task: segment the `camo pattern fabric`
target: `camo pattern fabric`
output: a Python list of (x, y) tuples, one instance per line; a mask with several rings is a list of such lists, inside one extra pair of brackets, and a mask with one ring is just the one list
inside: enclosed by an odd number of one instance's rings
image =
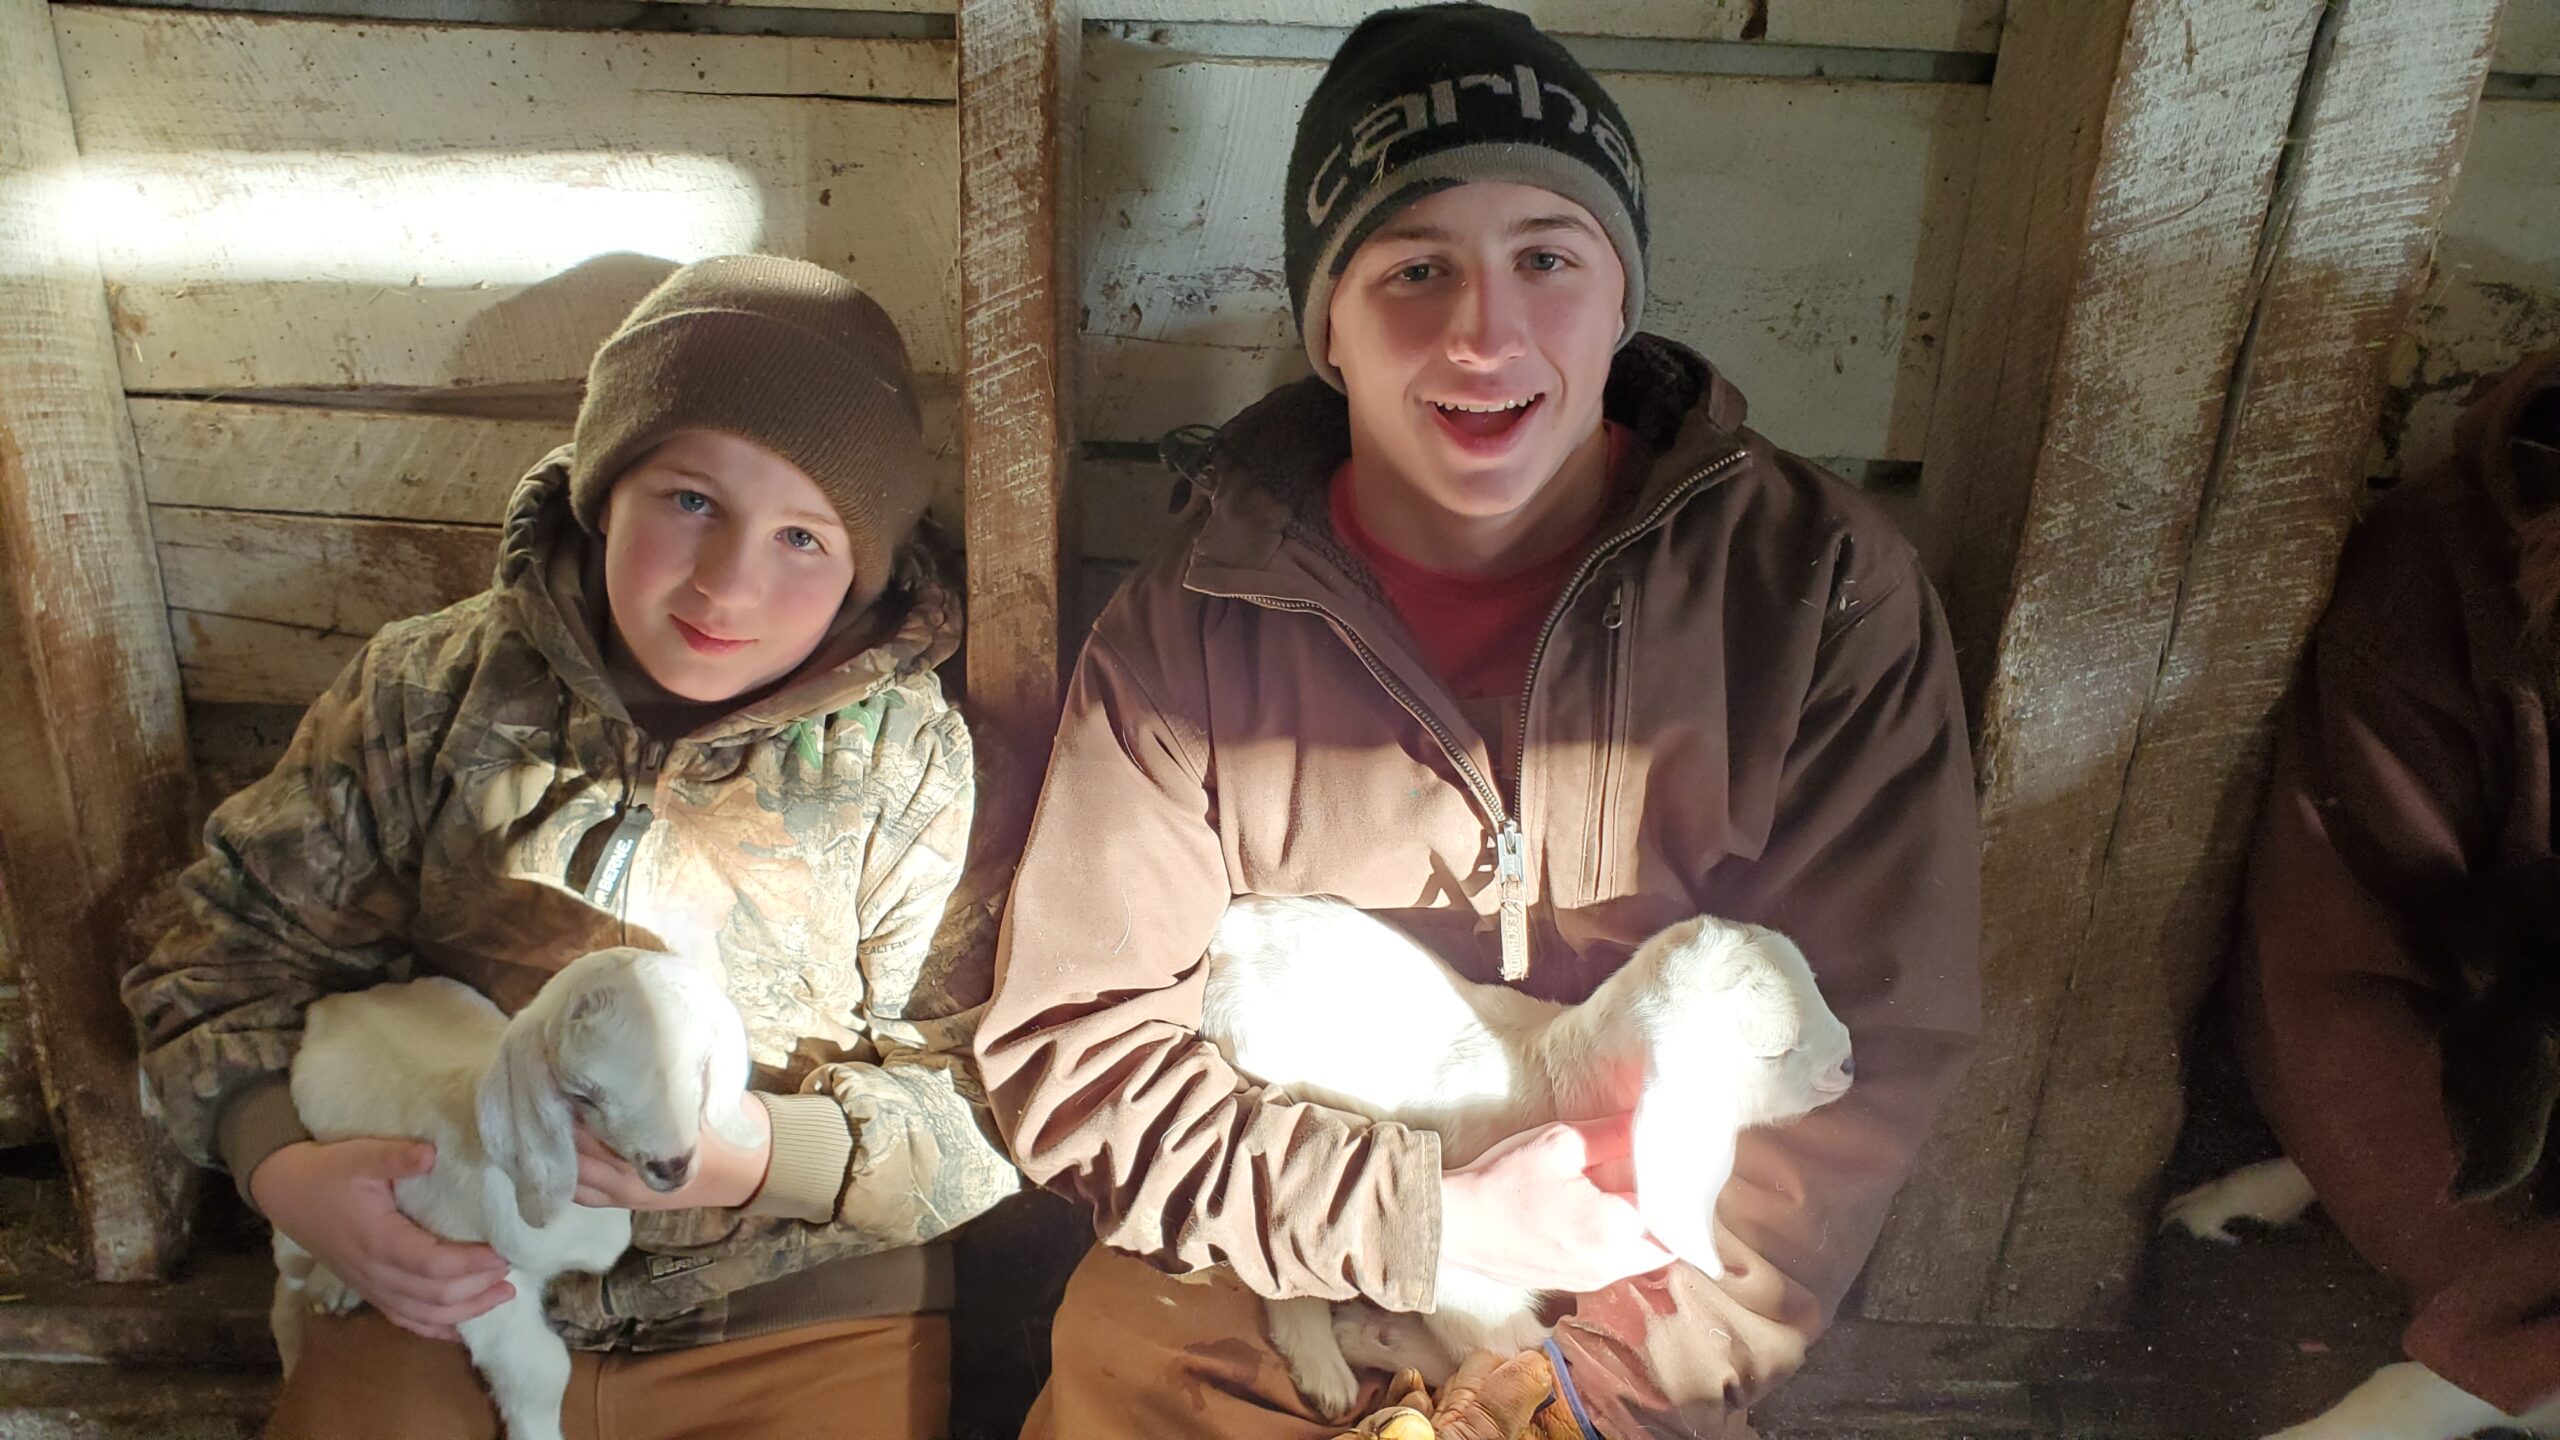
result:
[[(123, 986), (142, 1031), (145, 1090), (183, 1151), (210, 1165), (224, 1103), (287, 1072), (307, 1005), (323, 995), (434, 974), (462, 979), (513, 1012), (557, 969), (589, 950), (625, 943), (717, 958), (748, 1029), (758, 1090), (831, 1095), (844, 1109), (856, 1143), (836, 1218), (824, 1224), (700, 1210), (639, 1216), (634, 1249), (609, 1275), (573, 1277), (553, 1290), (554, 1319), (576, 1344), (660, 1346), (717, 1339), (728, 1293), (814, 1263), (930, 1241), (1018, 1188), (967, 1056), (989, 990), (1000, 883), (964, 877), (976, 789), (971, 738), (933, 671), (958, 643), (958, 604), (918, 546), (904, 552), (880, 621), (848, 623), (779, 691), (669, 744), (639, 730), (606, 680), (589, 603), (593, 558), (567, 507), (565, 447), (529, 473), (512, 498), (495, 584), (475, 598), (381, 630), (307, 714), (276, 770), (214, 811), (203, 855), (178, 881), (182, 918)], [(650, 817), (622, 864), (603, 860), (638, 802)]]

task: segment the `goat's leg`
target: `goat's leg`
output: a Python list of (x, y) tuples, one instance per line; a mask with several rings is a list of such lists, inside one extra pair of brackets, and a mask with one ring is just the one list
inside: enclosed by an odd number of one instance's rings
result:
[(315, 1257), (279, 1230), (273, 1233), (272, 1251), (277, 1274), (269, 1315), (271, 1333), (281, 1361), (282, 1373), (289, 1378), (297, 1365), (310, 1305), (304, 1294), (305, 1284), (317, 1264)]
[(1450, 1358), (1451, 1366), (1479, 1349), (1506, 1356), (1542, 1345), (1550, 1331), (1541, 1320), (1541, 1292), (1501, 1283), (1456, 1267), (1442, 1266), (1439, 1275), (1434, 1312), (1422, 1317), (1426, 1329)]
[(561, 1412), (571, 1368), (567, 1346), (547, 1325), (542, 1308), (543, 1283), (512, 1269), (507, 1278), (516, 1291), (514, 1298), (456, 1326), (475, 1366), (486, 1382), (509, 1440), (563, 1440)]
[(1334, 1335), (1331, 1302), (1316, 1297), (1265, 1301), (1266, 1320), (1275, 1351), (1281, 1356), (1295, 1385), (1319, 1415), (1328, 1419), (1348, 1419), (1358, 1399), (1358, 1382)]
[(1432, 1330), (1425, 1315), (1408, 1312), (1389, 1311), (1362, 1300), (1333, 1306), (1334, 1338), (1346, 1360), (1355, 1371), (1368, 1370), (1391, 1374), (1407, 1369), (1416, 1370), (1434, 1391), (1454, 1373), (1458, 1359)]
[(2179, 1226), (2198, 1238), (2233, 1244), (2240, 1238), (2230, 1227), (2233, 1221), (2245, 1219), (2276, 1226), (2290, 1224), (2317, 1200), (2301, 1169), (2289, 1158), (2280, 1157), (2246, 1166), (2173, 1198), (2165, 1208), (2163, 1226)]

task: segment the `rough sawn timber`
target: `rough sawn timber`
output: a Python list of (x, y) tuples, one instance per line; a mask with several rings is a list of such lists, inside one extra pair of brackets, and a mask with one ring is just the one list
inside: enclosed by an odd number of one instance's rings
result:
[(179, 687), (101, 284), (86, 235), (45, 187), (78, 163), (49, 9), (41, 0), (0, 0), (0, 927), (23, 984), (44, 1096), (84, 1222), (88, 1266), (100, 1279), (133, 1280), (166, 1273), (185, 1243), (194, 1176), (142, 1111), (134, 1033), (115, 987), (142, 942), (128, 930), (146, 895), (184, 855), (191, 785)]
[(1073, 533), (1066, 492), (1073, 436), (1076, 319), (1074, 97), (1081, 30), (1077, 0), (964, 0), (960, 12), (962, 398), (960, 412), (968, 583), (968, 690), (989, 756), (983, 835), (1012, 849), (1024, 833), (1060, 701), (1062, 596)]
[(2257, 242), (2322, 7), (2321, 1), (2020, 0), (2009, 11), (1976, 194), (2002, 198), (1976, 207), (1959, 266), (1957, 311), (1925, 466), (1962, 506), (1951, 617), (1977, 707), (1984, 830), (1983, 1044), (1895, 1206), (1868, 1274), (1864, 1309), (1877, 1319), (1970, 1321), (1987, 1312), (2062, 1005), (2092, 912), (2107, 838), (2174, 612), (2232, 365), (2251, 312)]
[(2197, 1007), (2224, 953), (2271, 747), (2273, 714), (2320, 608), (2361, 494), (2389, 345), (2406, 327), (2428, 276), (2430, 246), (2453, 189), (2485, 75), (2500, 0), (2444, 0), (2430, 7), (2343, 0), (2314, 62), (2291, 160), (2265, 231), (2252, 322), (2225, 404), (2220, 453), (2205, 478), (2167, 644), (2144, 708), (2083, 935), (2068, 951), (2072, 970), (1985, 1319), (2041, 1326), (2121, 1317), (2136, 1260), (2156, 1226), (2160, 1176), (2183, 1115), (2180, 1056)]

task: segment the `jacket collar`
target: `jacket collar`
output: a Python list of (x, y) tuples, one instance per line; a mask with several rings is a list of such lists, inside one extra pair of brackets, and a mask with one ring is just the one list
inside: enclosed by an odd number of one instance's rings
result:
[[(956, 651), (960, 632), (959, 605), (927, 543), (920, 538), (900, 549), (892, 582), (866, 614), (844, 614), (815, 653), (779, 688), (700, 727), (684, 739), (698, 743), (759, 738), (803, 720), (847, 708), (900, 681), (931, 670)], [(630, 711), (607, 677), (599, 640), (606, 614), (588, 534), (574, 522), (568, 495), (572, 447), (563, 445), (535, 465), (520, 481), (509, 503), (494, 580), (507, 617), (547, 663), (560, 683), (580, 700), (628, 724)]]
[[(1181, 467), (1186, 480), (1208, 495), (1209, 511), (1191, 547), (1185, 578), (1187, 587), (1210, 594), (1324, 601), (1350, 593), (1377, 600), (1374, 582), (1334, 536), (1325, 510), (1329, 479), (1351, 452), (1347, 402), (1341, 393), (1311, 376), (1280, 388), (1236, 416), (1210, 441), (1197, 463)], [(1746, 403), (1740, 391), (1693, 350), (1652, 334), (1639, 334), (1616, 356), (1603, 398), (1604, 415), (1628, 427), (1657, 458), (1628, 513), (1658, 523), (1685, 502), (1690, 481), (1746, 447)]]

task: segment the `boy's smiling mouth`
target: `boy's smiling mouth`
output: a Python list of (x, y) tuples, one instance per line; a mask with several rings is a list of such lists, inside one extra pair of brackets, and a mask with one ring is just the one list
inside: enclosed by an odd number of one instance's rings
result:
[(669, 617), (690, 648), (707, 655), (723, 655), (732, 653), (752, 643), (749, 639), (719, 637), (672, 613)]
[(1539, 410), (1547, 396), (1541, 392), (1513, 399), (1432, 401), (1429, 407), (1443, 430), (1468, 450), (1499, 450), (1524, 421)]

